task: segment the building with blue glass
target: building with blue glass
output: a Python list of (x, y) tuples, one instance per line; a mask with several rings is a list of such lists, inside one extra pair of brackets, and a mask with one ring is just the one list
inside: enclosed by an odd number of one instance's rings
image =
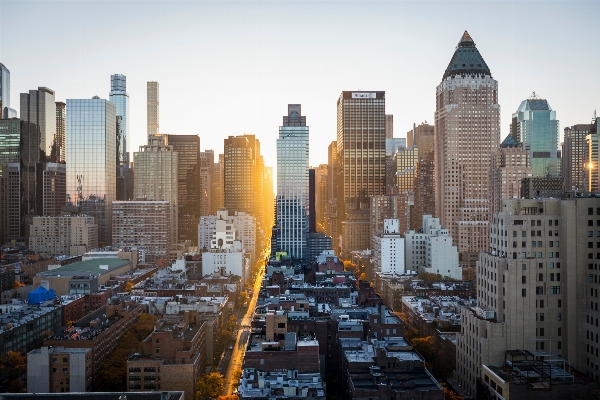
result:
[(66, 180), (68, 201), (74, 205), (80, 206), (82, 213), (95, 217), (98, 228), (98, 240), (100, 244), (111, 245), (112, 223), (111, 216), (112, 201), (116, 200), (117, 133), (117, 117), (115, 104), (107, 100), (95, 96), (91, 99), (67, 99), (66, 146), (66, 152), (67, 176)]
[(547, 100), (539, 98), (534, 92), (531, 97), (521, 102), (519, 107), (516, 112), (512, 114), (511, 135), (516, 141), (522, 143), (524, 148), (529, 152), (532, 169), (533, 177), (561, 177), (561, 153), (559, 149), (559, 122), (556, 118), (556, 111), (552, 110)]
[(279, 129), (279, 137), (277, 141), (277, 177), (276, 218), (272, 246), (272, 252), (285, 252), (294, 259), (300, 260), (308, 258), (309, 216), (309, 128), (306, 124), (306, 117), (301, 115), (301, 104), (288, 104), (288, 115), (283, 117), (283, 124)]
[(128, 117), (129, 109), (129, 95), (126, 91), (126, 76), (121, 74), (111, 75), (111, 91), (109, 94), (109, 100), (115, 104), (118, 124), (117, 129), (118, 129), (117, 136), (118, 154), (119, 158), (117, 161), (118, 165), (128, 165), (129, 161), (129, 155), (127, 142), (129, 133), (129, 121)]

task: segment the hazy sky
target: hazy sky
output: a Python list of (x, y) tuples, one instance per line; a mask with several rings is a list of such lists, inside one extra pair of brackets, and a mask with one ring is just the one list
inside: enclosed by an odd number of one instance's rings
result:
[(155, 80), (160, 84), (160, 129), (163, 133), (200, 135), (202, 148), (223, 152), (223, 140), (227, 135), (257, 134), (267, 165), (276, 166), (276, 137), (288, 103), (300, 103), (310, 129), (310, 164), (327, 163), (327, 145), (336, 137), (336, 100), (342, 90), (386, 90), (386, 113), (394, 114), (394, 136), (403, 138), (414, 122), (433, 122), (436, 89), (464, 30), (468, 30), (499, 84), (503, 137), (507, 135), (511, 114), (532, 91), (547, 99), (560, 120), (560, 129), (578, 123), (589, 123), (600, 93), (600, 30), (597, 24), (600, 2), (486, 1), (387, 1), (383, 2), (307, 1), (184, 1), (0, 1), (0, 61), (11, 71), (11, 103), (18, 110), (19, 93), (42, 86), (56, 90), (56, 99), (108, 97), (111, 73), (126, 74), (130, 101), (130, 153), (146, 142), (146, 81)]

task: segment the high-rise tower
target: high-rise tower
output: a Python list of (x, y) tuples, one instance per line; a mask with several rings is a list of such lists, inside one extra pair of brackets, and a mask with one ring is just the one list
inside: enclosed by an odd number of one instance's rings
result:
[(116, 159), (117, 155), (116, 108), (114, 103), (95, 96), (91, 99), (67, 99), (67, 118), (66, 131), (67, 195), (71, 203), (81, 206), (82, 213), (95, 217), (98, 228), (98, 242), (110, 246), (112, 237), (112, 201), (116, 200)]
[(126, 76), (121, 74), (111, 75), (111, 91), (109, 95), (109, 100), (114, 103), (116, 107), (117, 123), (117, 135), (118, 157), (117, 161), (118, 165), (129, 165), (129, 159), (128, 144), (127, 142), (129, 134), (129, 121), (128, 117), (129, 111), (129, 95), (126, 91)]
[(516, 112), (512, 114), (511, 135), (517, 142), (522, 143), (523, 148), (529, 152), (529, 157), (534, 177), (559, 177), (560, 173), (561, 161), (559, 147), (559, 122), (556, 118), (556, 111), (552, 110), (547, 100), (539, 98), (534, 91), (530, 98), (522, 101)]
[(150, 81), (152, 82), (147, 82), (147, 136), (155, 135), (159, 133), (159, 86), (158, 82)]
[(479, 252), (488, 246), (490, 207), (488, 188), (489, 169), (493, 152), (497, 150), (500, 139), (500, 107), (498, 103), (498, 82), (492, 78), (490, 70), (475, 45), (469, 34), (465, 31), (445, 72), (441, 83), (436, 89), (435, 137), (436, 199), (436, 214), (440, 219), (441, 225), (448, 229), (462, 255), (463, 264), (472, 265), (476, 262)]
[(51, 154), (51, 158), (56, 160), (55, 162), (65, 163), (66, 153), (66, 144), (65, 140), (66, 124), (66, 104), (63, 102), (55, 102), (56, 110), (56, 126), (55, 147), (53, 150), (57, 153)]
[(10, 107), (10, 71), (0, 62), (0, 119), (14, 118), (17, 116), (15, 110)]
[(38, 90), (31, 90), (27, 93), (20, 93), (20, 119), (37, 125), (39, 129), (39, 148), (41, 152), (40, 158), (40, 162), (56, 162), (59, 160), (52, 160), (53, 149), (56, 145), (56, 110), (55, 95), (54, 91), (45, 87), (38, 87)]
[(275, 243), (276, 251), (285, 251), (294, 259), (303, 259), (307, 257), (307, 251), (309, 227), (309, 129), (306, 125), (306, 117), (301, 115), (301, 104), (288, 104), (288, 115), (283, 117), (283, 125), (279, 127), (279, 137), (277, 141), (277, 182)]

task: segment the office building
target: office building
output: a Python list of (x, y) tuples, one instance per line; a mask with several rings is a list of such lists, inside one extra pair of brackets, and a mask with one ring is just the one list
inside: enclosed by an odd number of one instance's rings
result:
[(590, 133), (592, 128), (592, 124), (578, 124), (564, 129), (564, 138), (562, 156), (562, 174), (564, 181), (565, 191), (586, 191), (588, 187), (586, 165), (588, 162), (588, 146), (586, 138)]
[(116, 105), (117, 127), (117, 137), (118, 157), (117, 161), (118, 165), (129, 165), (129, 160), (128, 143), (127, 143), (130, 130), (128, 117), (129, 111), (129, 95), (126, 91), (126, 76), (121, 74), (111, 75), (111, 90), (109, 96), (109, 100)]
[(213, 197), (212, 193), (215, 164), (214, 150), (207, 150), (200, 153), (200, 216), (209, 215), (211, 214)]
[(168, 201), (170, 216), (169, 218), (170, 230), (168, 242), (170, 246), (178, 243), (177, 232), (178, 234), (178, 206), (179, 196), (178, 192), (179, 188), (178, 179), (178, 161), (179, 153), (174, 151), (173, 146), (165, 145), (165, 140), (163, 135), (149, 137), (148, 145), (140, 146), (139, 152), (134, 153), (134, 163), (136, 172), (134, 184), (134, 196), (137, 200), (143, 198), (148, 201)]
[(294, 259), (301, 260), (308, 257), (309, 209), (310, 202), (309, 183), (309, 129), (306, 123), (306, 117), (301, 115), (301, 104), (288, 104), (288, 115), (283, 117), (283, 124), (279, 128), (279, 137), (277, 141), (277, 187), (275, 232), (272, 252), (285, 252)]
[(17, 118), (16, 111), (11, 108), (10, 99), (10, 71), (0, 62), (0, 114), (3, 119), (12, 118)]
[(159, 124), (159, 86), (158, 82), (151, 81), (147, 83), (147, 134), (149, 137), (160, 133)]
[(489, 235), (490, 203), (488, 188), (489, 169), (493, 152), (495, 152), (500, 141), (500, 108), (498, 102), (498, 82), (492, 78), (490, 70), (480, 54), (469, 34), (465, 31), (445, 72), (442, 81), (435, 91), (437, 95), (435, 121), (436, 214), (440, 219), (441, 225), (447, 227), (449, 234), (456, 241), (464, 265), (474, 265), (480, 251), (487, 248), (487, 239)]
[(344, 214), (351, 210), (358, 210), (362, 207), (368, 207), (369, 196), (385, 194), (385, 132), (386, 128), (385, 113), (385, 92), (351, 92), (343, 91), (337, 102), (337, 114), (338, 118), (337, 135), (337, 161), (339, 165), (338, 194), (338, 209)]
[(111, 203), (116, 199), (117, 134), (116, 129), (116, 108), (113, 102), (95, 97), (91, 99), (67, 99), (67, 123), (66, 127), (67, 159), (67, 195), (70, 202), (74, 205), (80, 205), (82, 213), (94, 217), (98, 227), (98, 240), (100, 245), (110, 245), (112, 233)]
[(165, 145), (172, 147), (173, 151), (177, 153), (177, 196), (178, 234), (177, 241), (172, 243), (181, 243), (189, 241), (192, 246), (196, 246), (197, 242), (197, 221), (201, 214), (201, 204), (204, 197), (201, 193), (200, 164), (200, 139), (198, 135), (173, 135), (170, 134), (161, 136), (165, 138)]
[(512, 114), (511, 135), (516, 141), (522, 143), (524, 149), (528, 150), (533, 176), (536, 177), (556, 177), (560, 176), (560, 161), (561, 156), (559, 148), (559, 122), (556, 118), (556, 111), (552, 110), (547, 100), (539, 98), (534, 91), (528, 99), (522, 101), (516, 112)]
[(114, 201), (112, 210), (113, 226), (112, 240), (113, 246), (124, 248), (137, 248), (145, 262), (153, 263), (162, 258), (167, 259), (171, 244), (171, 214), (169, 201), (131, 200), (133, 201)]
[(260, 147), (259, 142), (254, 135), (244, 135), (242, 136), (230, 136), (224, 140), (223, 175), (223, 180), (224, 206), (229, 212), (242, 211), (255, 216), (258, 188), (256, 176), (256, 166), (258, 157), (260, 153)]
[(423, 122), (417, 126), (414, 122), (413, 129), (407, 132), (407, 141), (406, 146), (410, 148), (415, 146), (419, 148), (422, 155), (426, 155), (428, 153), (434, 151), (434, 126), (426, 123), (427, 122)]
[(338, 168), (337, 161), (337, 141), (332, 141), (328, 147), (328, 157), (327, 188), (327, 202), (325, 214), (325, 234), (331, 237), (333, 249), (339, 252), (339, 233), (338, 228), (337, 209), (337, 200), (338, 186), (336, 181)]
[(584, 176), (587, 181), (587, 192), (598, 193), (599, 191), (600, 172), (598, 170), (599, 164), (598, 139), (597, 131), (598, 123), (598, 118), (594, 116), (590, 128), (590, 132), (586, 137), (586, 152), (587, 158), (584, 170)]
[(414, 230), (418, 232), (422, 229), (422, 217), (425, 215), (435, 215), (435, 188), (434, 171), (435, 167), (434, 158), (434, 153), (431, 151), (420, 157), (417, 168), (414, 186), (414, 204), (410, 214), (410, 229)]
[(38, 87), (38, 90), (31, 90), (27, 93), (20, 93), (20, 119), (35, 125), (39, 128), (39, 150), (41, 151), (40, 162), (58, 162), (59, 160), (55, 159), (51, 159), (51, 155), (58, 152), (52, 148), (56, 145), (56, 111), (55, 94), (53, 90), (45, 87)]
[(43, 347), (33, 350), (27, 354), (27, 393), (56, 393), (79, 392), (91, 391), (92, 387), (92, 348), (75, 348), (53, 347), (43, 346)]
[(482, 366), (491, 364), (502, 365), (507, 350), (522, 349), (543, 357), (543, 353), (552, 353), (564, 359), (587, 376), (597, 380), (600, 373), (595, 369), (600, 359), (595, 353), (597, 347), (595, 322), (600, 316), (596, 308), (598, 303), (595, 291), (598, 287), (599, 254), (600, 198), (545, 199), (511, 199), (502, 201), (502, 211), (494, 216), (491, 225), (491, 234), (488, 251), (482, 252), (477, 265), (477, 308), (462, 308), (461, 323), (465, 328), (457, 337), (457, 375), (459, 384), (474, 396), (478, 380), (484, 379)]
[(219, 153), (217, 162), (214, 163), (213, 170), (213, 175), (211, 183), (211, 208), (210, 215), (215, 215), (218, 210), (224, 207), (223, 184), (223, 163), (224, 155)]
[[(397, 219), (399, 222), (399, 233), (403, 235), (409, 228), (408, 224), (409, 218), (407, 215), (406, 196), (402, 195), (391, 196), (385, 195), (371, 196), (370, 217), (370, 231), (369, 235), (371, 239), (371, 243), (370, 248), (374, 248), (375, 244), (375, 237), (381, 235), (384, 231), (384, 221), (387, 219)], [(368, 278), (374, 278), (374, 274), (373, 276), (368, 276)]]
[(55, 162), (64, 163), (66, 159), (66, 104), (63, 102), (55, 102), (56, 112), (56, 124), (55, 147), (52, 149), (56, 152), (51, 154), (51, 159), (55, 160)]
[(419, 159), (419, 149), (416, 147), (409, 148), (399, 147), (396, 151), (393, 158), (394, 169), (396, 181), (397, 193), (411, 192), (414, 191), (414, 183), (416, 176), (417, 166)]
[(459, 258), (457, 247), (452, 244), (452, 237), (449, 235), (448, 230), (441, 227), (439, 218), (434, 218), (430, 215), (424, 215), (422, 218), (422, 232), (417, 232), (413, 230), (406, 232), (405, 237), (405, 254), (406, 270), (421, 273), (425, 272), (439, 275), (443, 278), (450, 278), (456, 280), (462, 280), (462, 269), (459, 265)]
[(393, 195), (398, 193), (396, 169), (395, 159), (394, 158), (397, 151), (401, 148), (406, 148), (406, 138), (386, 138), (386, 195)]
[(385, 117), (385, 137), (386, 139), (390, 139), (394, 137), (393, 134), (393, 115), (391, 114), (386, 114)]
[(530, 164), (530, 153), (523, 148), (521, 143), (517, 142), (512, 135), (508, 135), (501, 144), (498, 150), (492, 157), (490, 170), (489, 189), (492, 213), (496, 213), (501, 211), (500, 207), (502, 199), (520, 198), (522, 179), (532, 177), (532, 168)]
[(93, 218), (89, 216), (67, 215), (60, 216), (37, 216), (32, 218), (32, 223), (30, 230), (29, 248), (37, 253), (42, 254), (46, 257), (52, 257), (61, 255), (78, 256), (98, 247), (98, 227)]
[(63, 163), (46, 163), (43, 170), (42, 183), (43, 187), (42, 194), (42, 211), (41, 215), (48, 216), (56, 216), (60, 215), (62, 208), (66, 206), (66, 165)]
[(325, 232), (325, 224), (328, 199), (328, 164), (321, 164), (315, 168), (315, 198), (315, 207), (316, 211), (315, 220), (317, 232)]

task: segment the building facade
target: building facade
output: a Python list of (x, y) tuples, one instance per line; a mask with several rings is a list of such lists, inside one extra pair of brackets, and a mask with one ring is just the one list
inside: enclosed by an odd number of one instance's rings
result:
[(539, 98), (534, 91), (529, 99), (522, 101), (516, 112), (512, 114), (511, 135), (516, 141), (522, 143), (524, 148), (528, 151), (532, 170), (533, 177), (559, 177), (561, 173), (560, 169), (561, 165), (559, 143), (559, 122), (556, 118), (556, 111), (552, 110), (547, 100)]
[(442, 225), (448, 228), (450, 236), (454, 238), (462, 255), (462, 263), (473, 266), (480, 251), (487, 247), (490, 213), (490, 202), (487, 183), (492, 155), (500, 141), (500, 108), (498, 102), (498, 82), (493, 79), (489, 68), (481, 56), (469, 34), (465, 31), (436, 91), (435, 136), (436, 200), (436, 216), (440, 218)]
[(134, 162), (136, 173), (136, 177), (134, 183), (134, 198), (139, 199), (144, 198), (148, 201), (165, 201), (169, 202), (170, 217), (169, 218), (170, 229), (169, 238), (169, 244), (174, 244), (178, 243), (178, 204), (179, 196), (178, 191), (179, 187), (178, 182), (178, 161), (179, 153), (175, 152), (172, 146), (165, 145), (164, 137), (161, 135), (149, 137), (148, 145), (140, 146), (140, 151), (134, 154)]
[(20, 93), (20, 119), (36, 125), (39, 130), (39, 148), (41, 152), (40, 161), (43, 162), (49, 161), (54, 163), (60, 161), (56, 159), (51, 159), (51, 155), (58, 153), (53, 148), (56, 144), (56, 111), (55, 94), (53, 90), (45, 87), (38, 87), (38, 90), (31, 90), (27, 93)]
[(63, 215), (61, 216), (53, 216), (33, 217), (30, 229), (30, 235), (29, 248), (37, 253), (42, 254), (47, 257), (62, 255), (78, 256), (98, 247), (98, 227), (93, 217), (87, 216)]
[(121, 74), (111, 75), (111, 90), (109, 96), (109, 100), (116, 105), (117, 129), (117, 139), (118, 157), (117, 161), (118, 165), (129, 165), (128, 137), (130, 131), (129, 126), (129, 120), (128, 116), (129, 112), (129, 95), (126, 90), (126, 76)]
[(148, 81), (147, 84), (147, 135), (149, 136), (156, 135), (160, 133), (159, 124), (159, 83), (154, 81)]
[(578, 124), (564, 129), (564, 137), (562, 155), (562, 174), (564, 181), (564, 191), (586, 191), (588, 187), (586, 164), (588, 161), (587, 137), (590, 133), (592, 128), (592, 124)]
[(405, 266), (404, 253), (405, 249), (404, 238), (400, 235), (398, 219), (384, 219), (384, 230), (373, 238), (374, 243), (373, 252), (373, 271), (371, 276), (375, 276), (376, 273), (382, 273), (405, 274)]
[(285, 252), (294, 259), (302, 260), (308, 257), (309, 209), (309, 129), (306, 123), (306, 117), (301, 115), (301, 104), (288, 104), (288, 115), (283, 117), (283, 124), (279, 128), (279, 137), (277, 141), (277, 181), (276, 218), (272, 245), (276, 248), (271, 252)]
[(67, 99), (67, 111), (66, 142), (67, 146), (66, 159), (68, 165), (66, 182), (67, 188), (67, 196), (71, 204), (81, 206), (83, 213), (94, 217), (98, 227), (98, 244), (109, 245), (112, 237), (112, 203), (116, 198), (117, 135), (116, 110), (115, 103), (96, 97), (89, 99)]
[(51, 158), (55, 160), (60, 163), (64, 163), (66, 160), (66, 103), (62, 102), (55, 102), (56, 112), (56, 125), (55, 146), (54, 150), (56, 151), (56, 154), (51, 154)]
[(40, 348), (33, 350), (27, 354), (27, 393), (57, 393), (80, 392), (92, 391), (92, 348), (78, 348), (50, 347), (44, 346)]
[(164, 258), (168, 256), (171, 245), (171, 204), (167, 201), (157, 201), (134, 200), (130, 201), (117, 201), (113, 202), (112, 216), (113, 220), (113, 235), (112, 239), (113, 245), (124, 248), (137, 248), (145, 262), (150, 263), (156, 262), (160, 258)]

